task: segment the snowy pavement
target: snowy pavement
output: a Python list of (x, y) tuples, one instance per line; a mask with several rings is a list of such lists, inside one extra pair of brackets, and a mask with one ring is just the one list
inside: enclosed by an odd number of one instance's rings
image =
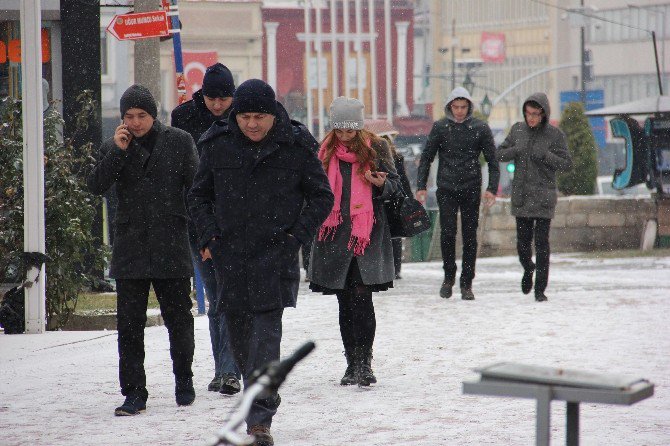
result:
[[(377, 328), (373, 366), (380, 383), (368, 389), (338, 386), (345, 366), (337, 322), (336, 298), (311, 294), (303, 282), (297, 308), (285, 311), (282, 351), (287, 354), (311, 338), (318, 348), (292, 372), (282, 390), (282, 403), (272, 429), (277, 446), (404, 445), (534, 445), (535, 401), (462, 395), (462, 382), (479, 377), (471, 369), (505, 360), (646, 378), (656, 384), (655, 396), (629, 407), (585, 404), (581, 406), (581, 439), (583, 445), (670, 445), (670, 257), (650, 258), (598, 259), (566, 255), (554, 255), (548, 291), (549, 302), (539, 303), (519, 291), (521, 269), (514, 257), (480, 259), (474, 286), (476, 301), (462, 301), (456, 288), (454, 298), (445, 301), (436, 295), (443, 275), (439, 263), (404, 264), (403, 277), (392, 291), (375, 296)], [(146, 364), (150, 397), (146, 413), (135, 417), (113, 417), (113, 409), (123, 401), (118, 391), (116, 332), (52, 332), (42, 335), (0, 335), (0, 445), (165, 445), (204, 444), (225, 419), (236, 398), (205, 391), (213, 371), (206, 316), (196, 320), (196, 354), (194, 366), (197, 397), (192, 407), (175, 407), (166, 329), (162, 327), (146, 328)], [(564, 403), (552, 403), (552, 444), (564, 444)]]

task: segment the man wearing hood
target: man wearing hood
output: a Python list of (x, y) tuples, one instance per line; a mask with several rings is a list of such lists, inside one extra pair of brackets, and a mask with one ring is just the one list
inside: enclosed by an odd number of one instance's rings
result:
[[(189, 132), (196, 143), (199, 155), (202, 151), (201, 145), (197, 144), (201, 136), (216, 122), (227, 122), (235, 86), (233, 76), (229, 69), (221, 63), (217, 63), (207, 68), (203, 81), (202, 89), (194, 93), (192, 99), (176, 107), (171, 114), (171, 125)], [(208, 385), (208, 390), (230, 395), (237, 393), (241, 390), (240, 381), (240, 374), (236, 366), (229, 343), (225, 319), (217, 309), (217, 285), (214, 267), (211, 260), (203, 261), (200, 256), (197, 235), (192, 221), (189, 225), (189, 239), (194, 266), (202, 279), (209, 304), (207, 313), (212, 351), (214, 359), (214, 377)]]
[(186, 206), (184, 197), (191, 185), (197, 168), (197, 154), (193, 140), (189, 134), (179, 129), (165, 126), (157, 120), (157, 106), (149, 90), (141, 85), (133, 85), (124, 92), (120, 100), (121, 124), (117, 127), (113, 137), (103, 142), (98, 162), (88, 176), (87, 185), (93, 193), (102, 195), (114, 184), (118, 201), (110, 276), (116, 279), (117, 303), (117, 319), (120, 386), (126, 401), (114, 411), (116, 416), (135, 415), (145, 411), (148, 395), (144, 365), (144, 336), (149, 290), (153, 286), (169, 334), (170, 350), (175, 378), (175, 397), (178, 405), (190, 405), (195, 398), (191, 369), (194, 351), (194, 321), (191, 313), (190, 280), (193, 272), (188, 243)]
[[(549, 240), (550, 224), (553, 217), (557, 200), (556, 179), (556, 172), (569, 170), (573, 166), (564, 133), (549, 123), (551, 109), (547, 96), (543, 93), (533, 93), (524, 103), (522, 109), (525, 121), (514, 124), (505, 140), (498, 148), (497, 157), (499, 161), (514, 161), (515, 171), (512, 184), (511, 213), (516, 217), (517, 239), (517, 248), (519, 259), (524, 271), (521, 283), (522, 292), (527, 295), (533, 288), (533, 275), (535, 271), (535, 301), (546, 301), (547, 297), (544, 293), (548, 282), (550, 253)], [(535, 245), (536, 263), (532, 262), (532, 249), (533, 239)]]
[(490, 207), (495, 201), (499, 178), (499, 167), (495, 155), (495, 147), (491, 130), (486, 123), (472, 116), (474, 106), (469, 92), (464, 87), (456, 87), (449, 96), (445, 108), (446, 116), (434, 123), (422, 154), (417, 175), (417, 187), (416, 198), (425, 204), (427, 193), (427, 183), (431, 164), (437, 154), (439, 158), (436, 182), (437, 186), (436, 194), (439, 208), (441, 229), (441, 247), (445, 276), (440, 291), (440, 296), (444, 298), (451, 297), (456, 275), (455, 248), (457, 225), (457, 216), (460, 209), (463, 244), (462, 267), (460, 279), (461, 298), (465, 300), (473, 300), (472, 282), (475, 276), (475, 269), (477, 250), (477, 235), (482, 177), (479, 159), (482, 152), (488, 165), (488, 185), (484, 195), (485, 204)]
[[(246, 387), (253, 371), (271, 361), (279, 360), (284, 307), (295, 307), (300, 277), (298, 254), (300, 246), (312, 238), (332, 209), (334, 198), (321, 164), (313, 150), (314, 138), (302, 127), (292, 125), (287, 113), (275, 97), (273, 89), (262, 80), (252, 79), (241, 84), (235, 91), (228, 124), (217, 123), (201, 138), (202, 152), (199, 168), (188, 198), (190, 211), (195, 222), (204, 259), (212, 258), (217, 273), (219, 298), (218, 307), (226, 319), (232, 349)], [(279, 396), (275, 394), (254, 402), (247, 418), (247, 432), (256, 436), (255, 446), (273, 446), (270, 427), (280, 402)]]

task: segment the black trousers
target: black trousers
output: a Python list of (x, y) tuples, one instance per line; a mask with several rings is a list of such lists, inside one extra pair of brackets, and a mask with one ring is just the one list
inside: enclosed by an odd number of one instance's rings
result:
[(307, 272), (309, 268), (311, 251), (312, 247), (313, 239), (310, 238), (306, 243), (301, 246), (303, 267), (306, 273)]
[[(517, 250), (520, 262), (525, 270), (529, 269), (536, 268), (535, 277), (535, 292), (544, 292), (548, 283), (550, 253), (549, 236), (551, 219), (539, 218), (530, 218), (516, 217), (517, 237)], [(532, 247), (534, 239), (536, 263), (535, 265), (532, 260)]]
[(400, 274), (401, 270), (402, 262), (402, 250), (403, 242), (402, 238), (393, 238), (392, 241), (393, 252), (394, 262), (394, 268), (396, 276)]
[[(276, 361), (280, 359), (280, 346), (282, 335), (282, 324), (283, 308), (259, 313), (244, 311), (224, 311), (230, 343), (236, 363), (242, 374), (246, 386), (254, 370), (261, 367), (271, 361)], [(256, 425), (271, 426), (272, 418), (276, 413), (280, 402), (279, 396), (257, 400), (253, 403), (246, 421), (248, 427)]]
[(359, 289), (344, 290), (337, 292), (337, 296), (339, 307), (339, 322), (342, 339), (346, 354), (350, 356), (357, 347), (367, 352), (371, 350), (374, 343), (376, 328), (376, 319), (374, 307), (372, 299), (372, 292), (362, 287), (356, 287)]
[(441, 248), (446, 281), (454, 282), (457, 269), (455, 259), (455, 250), (457, 227), (457, 215), (460, 209), (463, 245), (462, 268), (460, 283), (461, 288), (470, 288), (475, 275), (477, 247), (477, 232), (479, 216), (479, 209), (481, 198), (481, 191), (479, 187), (470, 189), (451, 191), (453, 190), (438, 189), (436, 193), (439, 209), (441, 229)]
[(194, 321), (191, 313), (192, 303), (190, 296), (191, 287), (190, 278), (178, 278), (174, 279), (117, 279), (117, 318), (119, 365), (119, 376), (122, 394), (126, 395), (136, 389), (146, 388), (146, 378), (144, 366), (145, 351), (144, 346), (144, 331), (147, 318), (148, 293), (152, 284), (157, 297), (164, 322), (169, 334), (170, 352), (173, 363), (173, 372), (176, 377), (189, 377), (193, 376), (191, 368), (194, 352)]

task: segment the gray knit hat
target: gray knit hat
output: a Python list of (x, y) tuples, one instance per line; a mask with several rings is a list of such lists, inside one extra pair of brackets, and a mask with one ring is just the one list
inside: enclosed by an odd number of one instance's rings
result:
[(362, 130), (364, 127), (364, 113), (363, 115), (364, 106), (362, 102), (357, 99), (342, 96), (333, 100), (330, 106), (330, 124), (333, 129), (343, 129)]

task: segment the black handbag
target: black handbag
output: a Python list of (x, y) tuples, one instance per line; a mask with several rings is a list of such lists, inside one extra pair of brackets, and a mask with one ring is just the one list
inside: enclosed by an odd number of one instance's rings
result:
[(413, 197), (405, 195), (405, 193), (400, 189), (397, 194), (385, 203), (386, 207), (386, 211), (391, 237), (392, 238), (412, 237), (425, 231), (431, 227), (430, 219), (425, 209), (421, 203)]

